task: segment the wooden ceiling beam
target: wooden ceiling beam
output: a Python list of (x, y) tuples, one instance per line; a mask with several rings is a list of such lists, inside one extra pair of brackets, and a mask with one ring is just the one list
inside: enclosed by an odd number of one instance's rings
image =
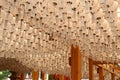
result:
[(108, 65), (118, 70), (120, 70), (120, 69), (117, 65), (113, 64), (110, 64)]
[(111, 64), (108, 65), (113, 68), (115, 68), (113, 69), (120, 73), (120, 69), (117, 65)]
[(99, 64), (114, 64), (112, 62), (100, 61), (96, 61), (92, 62), (96, 65)]

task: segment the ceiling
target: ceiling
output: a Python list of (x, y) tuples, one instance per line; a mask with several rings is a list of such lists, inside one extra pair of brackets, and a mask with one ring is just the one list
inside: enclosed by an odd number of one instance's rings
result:
[[(83, 55), (84, 56), (88, 58), (92, 58), (93, 60), (119, 63), (120, 61), (120, 29), (119, 24), (120, 26), (119, 14), (120, 0), (0, 0), (0, 55), (0, 60), (4, 62), (0, 65), (3, 66), (7, 66), (0, 69), (8, 69), (12, 70), (17, 71), (21, 69), (24, 72), (32, 70), (40, 70), (45, 71), (49, 73), (57, 73), (70, 75), (70, 68), (68, 59), (71, 56), (70, 53), (71, 44), (76, 45), (78, 45)], [(25, 68), (20, 69), (23, 65)], [(13, 63), (13, 66), (9, 65)], [(17, 67), (20, 66), (21, 64), (21, 67)]]

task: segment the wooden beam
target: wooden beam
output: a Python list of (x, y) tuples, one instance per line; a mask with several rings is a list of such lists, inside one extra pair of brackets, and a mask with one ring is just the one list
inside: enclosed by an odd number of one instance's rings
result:
[(105, 70), (119, 77), (120, 77), (120, 75), (115, 73), (115, 72), (112, 71), (114, 70), (111, 70), (108, 68), (102, 65), (98, 65), (96, 66), (101, 67)]
[(104, 80), (104, 74), (103, 76), (104, 69), (101, 67), (99, 67), (99, 80)]
[(110, 67), (115, 68), (113, 69), (120, 73), (120, 67), (116, 66), (118, 65), (113, 64), (109, 64)]
[[(120, 67), (117, 66), (115, 62), (114, 64), (110, 62), (108, 63), (104, 61), (100, 62), (101, 61), (93, 61), (93, 64), (102, 68), (105, 70), (106, 70), (111, 73), (111, 80), (114, 80), (115, 78), (115, 76), (120, 77)], [(109, 66), (109, 68), (104, 66), (105, 64)], [(102, 80), (101, 78), (100, 80)], [(111, 71), (111, 69), (112, 69), (112, 70)], [(114, 71), (113, 72), (113, 70), (114, 70)], [(117, 72), (119, 73), (116, 73)]]
[(91, 59), (89, 59), (89, 80), (94, 80), (94, 68), (93, 70), (94, 65), (93, 64), (93, 60)]
[(79, 47), (77, 46), (73, 47), (75, 46), (71, 45), (71, 76), (72, 80), (81, 80), (82, 78), (82, 56), (80, 52)]
[(112, 62), (108, 62), (104, 61), (100, 62), (102, 61), (95, 61), (93, 62), (95, 65), (99, 64), (114, 64)]

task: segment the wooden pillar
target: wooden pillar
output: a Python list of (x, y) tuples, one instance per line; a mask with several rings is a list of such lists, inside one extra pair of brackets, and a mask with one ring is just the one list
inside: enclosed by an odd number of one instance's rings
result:
[(81, 80), (82, 78), (82, 55), (81, 54), (78, 46), (75, 46), (75, 48), (72, 44), (71, 49), (71, 76), (72, 80)]
[(21, 74), (21, 79), (19, 80), (24, 80), (24, 73)]
[(104, 73), (104, 69), (101, 67), (99, 67), (99, 80), (104, 80), (104, 76), (103, 73)]
[(42, 80), (45, 80), (45, 73), (42, 72)]
[(32, 73), (32, 80), (35, 80), (35, 74), (33, 70)]
[(111, 74), (111, 80), (115, 80), (115, 75), (113, 74)]
[(39, 80), (39, 71), (36, 71), (35, 74), (35, 80)]
[(91, 59), (89, 59), (89, 80), (94, 80), (94, 69), (93, 60)]
[(39, 71), (33, 71), (32, 74), (32, 79), (34, 80), (38, 80), (39, 76)]

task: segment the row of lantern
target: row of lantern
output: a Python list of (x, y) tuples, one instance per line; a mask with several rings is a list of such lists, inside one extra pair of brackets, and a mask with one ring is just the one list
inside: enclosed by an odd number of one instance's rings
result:
[[(61, 55), (63, 56), (56, 54), (45, 54), (41, 56), (41, 55), (36, 56), (36, 55), (29, 54), (25, 56), (23, 55), (26, 53), (20, 54), (18, 55), (22, 57), (15, 56), (14, 58), (9, 57), (11, 56), (7, 57), (10, 53), (8, 55), (4, 55), (5, 58), (0, 57), (2, 58), (0, 58), (1, 62), (0, 66), (1, 64), (1, 66), (0, 70), (7, 69), (14, 71), (21, 72), (19, 73), (26, 72), (34, 70), (36, 71), (37, 70), (41, 70), (48, 73), (56, 73), (70, 75), (70, 67), (67, 59), (70, 59), (65, 55)], [(19, 54), (15, 54), (13, 55), (17, 55)]]

